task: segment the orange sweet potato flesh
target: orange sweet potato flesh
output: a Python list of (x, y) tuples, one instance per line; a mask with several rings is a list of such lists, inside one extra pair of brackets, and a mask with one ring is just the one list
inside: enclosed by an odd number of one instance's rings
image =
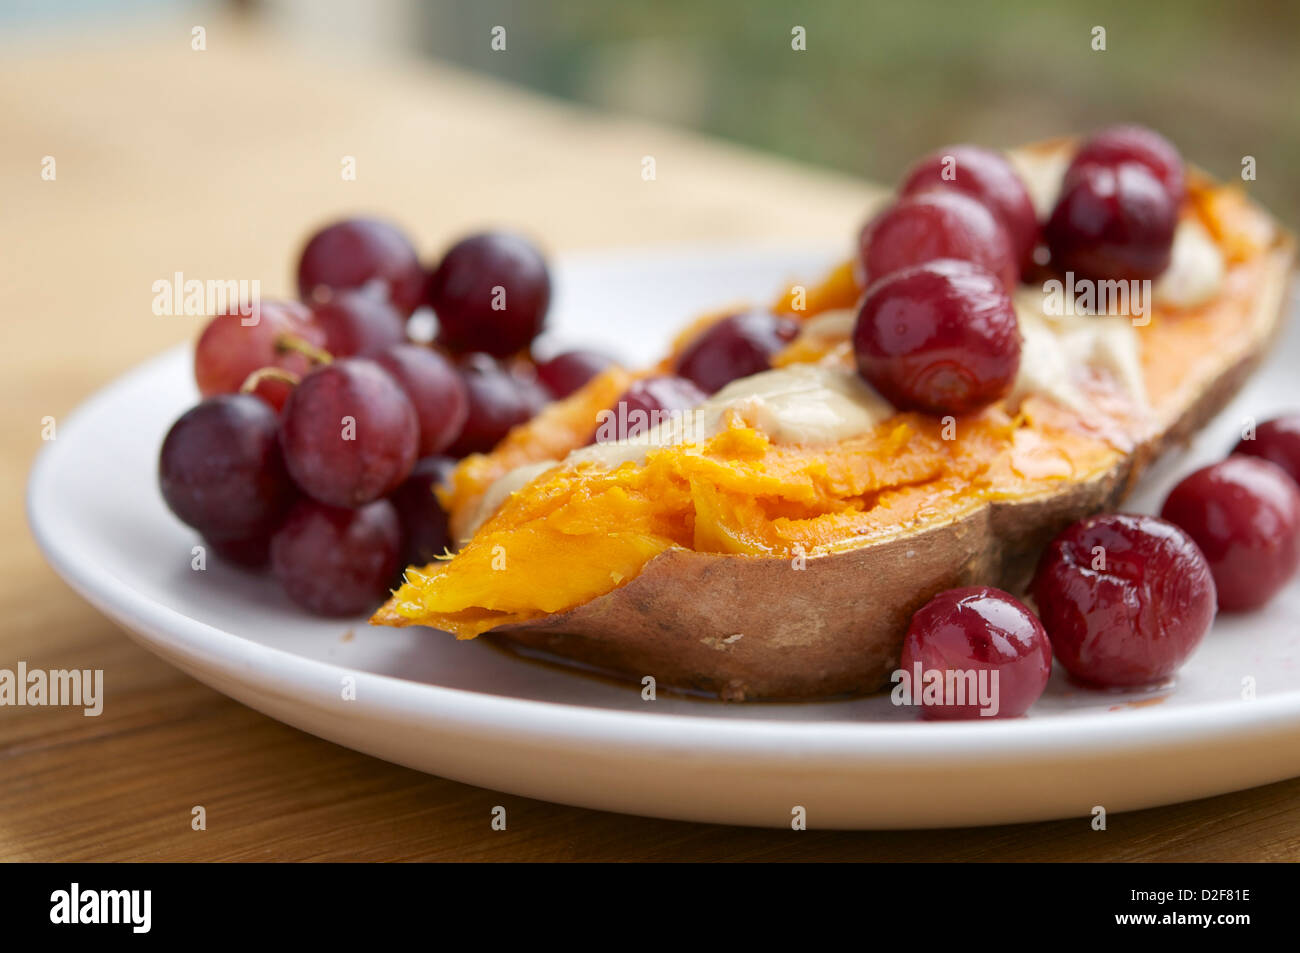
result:
[[(1138, 426), (1104, 373), (1086, 385), (1094, 406), (1113, 409), (1104, 427), (1043, 397), (1031, 396), (1013, 412), (999, 405), (955, 422), (956, 439), (945, 439), (942, 421), (916, 414), (897, 414), (868, 434), (830, 446), (775, 446), (737, 412), (725, 430), (705, 443), (652, 450), (643, 465), (557, 467), (510, 496), (449, 561), (409, 571), (407, 581), (374, 620), (387, 625), (429, 624), (468, 639), (482, 634), (629, 678), (655, 677), (660, 686), (703, 691), (733, 699), (814, 697), (876, 690), (894, 667), (910, 613), (943, 588), (981, 583), (1020, 589), (1045, 541), (1076, 518), (1118, 505), (1146, 464), (1200, 427), (1234, 394), (1266, 349), (1278, 327), (1294, 242), (1238, 194), (1194, 179), (1193, 202), (1230, 264), (1222, 295), (1200, 309), (1157, 314), (1138, 336), (1152, 415)], [(519, 464), (560, 458), (589, 439), (596, 411), (611, 406), (634, 375), (614, 370), (511, 434), (492, 454), (466, 459), (443, 498), (461, 528), (491, 481)], [(859, 293), (847, 266), (806, 292), (802, 317), (849, 305)], [(845, 360), (834, 352), (805, 359)]]

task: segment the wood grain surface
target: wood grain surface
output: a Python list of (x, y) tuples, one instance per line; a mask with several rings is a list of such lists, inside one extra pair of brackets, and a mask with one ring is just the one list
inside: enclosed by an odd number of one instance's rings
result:
[[(0, 58), (0, 206), (4, 229), (0, 419), (0, 667), (103, 668), (107, 695), (102, 717), (56, 708), (0, 708), (0, 860), (1293, 860), (1300, 856), (1300, 779), (1181, 806), (1112, 816), (1105, 832), (1092, 831), (1087, 819), (983, 829), (874, 833), (760, 831), (632, 818), (531, 801), (422, 775), (296, 732), (216, 693), (144, 652), (66, 587), (43, 562), (26, 529), (22, 502), (27, 471), (41, 444), (41, 418), (66, 415), (90, 393), (150, 355), (196, 334), (200, 319), (154, 316), (151, 282), (172, 275), (260, 278), (266, 295), (287, 293), (298, 243), (310, 226), (351, 210), (381, 213), (403, 222), (428, 254), (465, 229), (499, 221), (532, 231), (557, 250), (705, 239), (850, 237), (877, 188), (653, 125), (578, 110), (429, 64), (320, 59), (230, 21), (212, 20), (204, 52), (191, 51), (189, 24), (7, 46)], [(507, 805), (509, 830), (490, 830), (490, 810)], [(657, 181), (641, 181), (644, 155), (656, 157)], [(356, 157), (357, 181), (340, 177), (342, 157)], [(205, 832), (190, 827), (194, 804), (208, 811)], [(46, 155), (57, 163), (53, 182), (40, 178)]]

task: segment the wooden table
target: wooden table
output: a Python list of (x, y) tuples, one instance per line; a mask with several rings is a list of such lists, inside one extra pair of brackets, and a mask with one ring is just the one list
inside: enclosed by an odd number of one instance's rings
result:
[[(203, 53), (191, 50), (189, 26), (10, 50), (0, 65), (0, 202), (5, 230), (0, 435), (4, 447), (0, 525), (0, 667), (104, 668), (107, 699), (101, 718), (57, 708), (0, 708), (0, 860), (518, 859), (1295, 859), (1300, 856), (1300, 779), (1192, 804), (1111, 817), (1107, 832), (1092, 832), (1087, 819), (961, 831), (867, 833), (759, 831), (641, 819), (528, 801), (418, 774), (308, 736), (217, 694), (146, 653), (69, 590), (45, 565), (25, 528), (22, 491), (46, 414), (59, 419), (93, 391), (139, 361), (195, 334), (200, 320), (152, 315), (152, 281), (180, 271), (191, 277), (260, 277), (266, 295), (287, 293), (297, 247), (308, 227), (342, 213), (366, 209), (401, 220), (430, 254), (459, 232), (486, 222), (506, 222), (543, 236), (554, 250), (703, 239), (850, 236), (877, 190), (859, 182), (639, 122), (584, 112), (428, 64), (322, 64), (228, 21), (212, 21)], [(491, 832), (488, 812), (498, 802), (509, 806), (509, 831)], [(190, 829), (194, 804), (208, 808), (207, 831)], [(656, 181), (640, 178), (645, 155), (656, 157)], [(356, 181), (341, 176), (344, 156), (356, 157)], [(45, 156), (55, 157), (55, 180), (40, 177)]]

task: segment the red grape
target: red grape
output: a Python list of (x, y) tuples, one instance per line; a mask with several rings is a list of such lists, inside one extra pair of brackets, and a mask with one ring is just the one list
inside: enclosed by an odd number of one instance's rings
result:
[[(299, 303), (266, 301), (256, 305), (249, 316), (233, 313), (214, 316), (201, 334), (195, 349), (194, 372), (199, 391), (204, 396), (236, 393), (251, 373), (265, 367), (278, 367), (300, 377), (310, 369), (310, 361), (305, 355), (277, 346), (285, 338), (297, 338), (315, 347), (322, 347), (325, 335), (315, 324), (309, 310)], [(290, 384), (268, 378), (259, 383), (254, 393), (278, 410), (282, 407), (291, 389)]]
[(1249, 611), (1263, 606), (1294, 577), (1300, 561), (1300, 490), (1283, 469), (1259, 457), (1236, 455), (1188, 475), (1170, 492), (1160, 515), (1185, 530), (1204, 553), (1217, 586), (1219, 609), (1226, 611)]
[(448, 251), (430, 279), (429, 300), (437, 315), (440, 331), (439, 342), (454, 352), (484, 352), (498, 356), (507, 356), (527, 347), (544, 326), (551, 295), (550, 278), (544, 258), (534, 245), (518, 236), (507, 233), (483, 233), (463, 239)]
[(407, 477), (416, 459), (419, 441), (419, 427), (416, 413), (404, 391), (383, 368), (367, 358), (345, 358), (314, 371), (296, 387), (285, 406), (280, 437), (285, 463), (295, 483), (315, 500), (335, 506), (360, 506), (388, 493)]
[(397, 344), (374, 356), (373, 360), (390, 373), (405, 392), (416, 412), (420, 430), (419, 453), (424, 457), (442, 452), (459, 436), (469, 413), (469, 397), (464, 381), (451, 362), (440, 353), (428, 347), (414, 344)]
[(269, 561), (270, 536), (266, 535), (240, 539), (215, 539), (204, 537), (204, 541), (213, 552), (222, 560), (243, 569), (260, 569), (266, 566)]
[(866, 286), (901, 269), (940, 259), (957, 259), (981, 265), (1000, 279), (1009, 293), (1018, 283), (1019, 263), (1007, 230), (989, 209), (960, 190), (931, 190), (902, 198), (866, 225), (860, 239), (860, 264)]
[(537, 365), (537, 375), (540, 381), (555, 398), (562, 399), (577, 391), (592, 379), (615, 362), (609, 356), (590, 350), (576, 349), (561, 353)]
[(182, 415), (172, 426), (162, 444), (159, 460), (159, 483), (165, 502), (178, 518), (205, 536), (218, 539), (241, 539), (269, 533), (291, 499), (291, 489), (277, 442), (279, 417), (267, 403), (249, 394), (211, 396)]
[(980, 202), (997, 217), (1008, 233), (1016, 259), (1022, 269), (1030, 264), (1039, 233), (1039, 223), (1029, 194), (1018, 173), (1001, 153), (973, 145), (957, 145), (938, 150), (927, 156), (909, 170), (899, 191), (902, 197), (937, 188), (955, 189)]
[(457, 461), (448, 457), (430, 456), (418, 461), (409, 477), (389, 497), (396, 508), (403, 530), (403, 562), (407, 565), (425, 566), (444, 554), (450, 547), (448, 516), (433, 491), (437, 486), (448, 481)]
[(670, 414), (682, 413), (695, 407), (707, 399), (707, 395), (686, 378), (671, 376), (660, 376), (641, 379), (633, 383), (610, 411), (613, 416), (605, 415), (599, 420), (593, 441), (601, 443), (636, 437)]
[(1192, 539), (1177, 526), (1151, 516), (1110, 514), (1086, 518), (1063, 531), (1042, 554), (1031, 589), (1057, 659), (1075, 678), (1099, 686), (1131, 687), (1156, 683), (1172, 675), (1203, 639), (1215, 615), (1215, 583), (1205, 558)]
[[(941, 592), (914, 614), (902, 647), (901, 668), (912, 681), (912, 698), (920, 698), (928, 671), (941, 673), (946, 687), (951, 676), (954, 690), (964, 693), (963, 699), (945, 692), (939, 704), (924, 704), (922, 715), (929, 719), (1009, 718), (1023, 715), (1042, 693), (1050, 676), (1052, 653), (1044, 627), (1028, 608), (1005, 591), (989, 587), (971, 587)], [(981, 701), (978, 686), (982, 674), (986, 697)], [(918, 664), (922, 674), (922, 684), (914, 682)]]
[(387, 348), (406, 341), (404, 317), (385, 298), (372, 292), (351, 290), (331, 291), (322, 291), (312, 305), (313, 316), (324, 335), (324, 348), (335, 358), (354, 356), (370, 357)]
[(514, 426), (530, 419), (538, 409), (538, 396), (526, 384), (487, 354), (471, 354), (462, 359), (460, 369), (469, 397), (469, 411), (460, 435), (446, 452), (451, 456), (462, 457), (471, 453), (490, 451)]
[(1160, 181), (1145, 165), (1126, 163), (1113, 168), (1094, 164), (1078, 167), (1069, 176), (1044, 231), (1056, 267), (1088, 280), (1138, 280), (1155, 278), (1169, 266), (1178, 210)]
[(966, 261), (939, 260), (894, 273), (869, 287), (860, 307), (853, 338), (858, 369), (862, 376), (896, 407), (938, 414), (969, 414), (1006, 395), (1013, 385), (1019, 366), (1021, 343), (1016, 315), (1010, 298), (996, 276), (977, 265)]
[(715, 322), (691, 342), (679, 356), (676, 363), (676, 372), (711, 395), (731, 381), (770, 369), (772, 357), (786, 346), (797, 334), (799, 325), (795, 321), (766, 312), (755, 311), (736, 314)]
[(1280, 466), (1295, 481), (1300, 485), (1300, 414), (1292, 413), (1263, 423), (1258, 426), (1253, 437), (1242, 440), (1232, 452), (1260, 457)]
[(1181, 203), (1185, 194), (1185, 177), (1183, 160), (1177, 149), (1167, 140), (1149, 128), (1136, 125), (1115, 125), (1099, 131), (1085, 141), (1075, 156), (1067, 173), (1067, 179), (1079, 168), (1091, 164), (1113, 167), (1132, 161), (1146, 166), (1162, 184), (1176, 207)]
[(370, 611), (385, 597), (400, 568), (401, 531), (395, 507), (387, 500), (377, 500), (357, 509), (331, 507), (308, 499), (296, 504), (270, 542), (271, 571), (292, 600), (317, 615), (345, 616)]
[(387, 297), (402, 316), (407, 316), (424, 300), (426, 277), (414, 247), (406, 235), (390, 223), (371, 219), (358, 218), (338, 222), (323, 228), (314, 234), (303, 249), (297, 271), (299, 294), (304, 301), (310, 301), (318, 288), (340, 289), (359, 288), (373, 282), (382, 283)]

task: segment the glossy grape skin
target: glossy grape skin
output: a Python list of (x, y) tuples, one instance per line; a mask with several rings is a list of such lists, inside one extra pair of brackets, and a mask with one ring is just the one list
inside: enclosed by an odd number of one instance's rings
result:
[(347, 358), (322, 367), (302, 380), (284, 407), (280, 441), (287, 469), (299, 488), (317, 501), (340, 507), (357, 507), (387, 494), (408, 476), (417, 458), (419, 431), (417, 415), (404, 391), (380, 365), (363, 358)]
[(1259, 457), (1235, 455), (1186, 476), (1169, 494), (1160, 515), (1183, 529), (1203, 551), (1217, 586), (1219, 609), (1231, 612), (1250, 611), (1264, 606), (1295, 576), (1300, 560), (1300, 490), (1283, 469)]
[(968, 261), (940, 260), (894, 273), (869, 287), (862, 301), (852, 337), (859, 374), (897, 408), (941, 415), (971, 413), (1005, 396), (1013, 387), (1019, 366), (1021, 347), (1018, 322), (1011, 300), (996, 276)]
[(953, 259), (972, 262), (993, 273), (1010, 293), (1017, 286), (1020, 265), (1007, 230), (993, 213), (981, 203), (960, 191), (937, 189), (901, 198), (869, 223), (861, 234), (859, 268), (866, 287), (896, 271), (941, 259)]
[(1169, 141), (1149, 128), (1136, 125), (1115, 125), (1098, 131), (1084, 142), (1074, 157), (1066, 174), (1067, 179), (1082, 166), (1094, 164), (1113, 168), (1124, 163), (1135, 162), (1148, 168), (1160, 182), (1177, 209), (1185, 197), (1185, 168), (1180, 152)]
[(403, 532), (403, 550), (402, 561), (404, 565), (426, 566), (451, 548), (447, 514), (433, 492), (436, 487), (448, 481), (457, 463), (452, 457), (430, 456), (418, 460), (408, 479), (392, 493), (390, 499), (397, 511)]
[(601, 415), (591, 442), (602, 443), (637, 437), (663, 419), (663, 413), (674, 414), (691, 410), (707, 399), (707, 395), (688, 379), (670, 375), (663, 375), (636, 380), (619, 399), (608, 415)]
[[(1031, 611), (1007, 592), (991, 587), (967, 587), (939, 593), (914, 614), (903, 643), (900, 668), (914, 679), (916, 662), (920, 662), (922, 673), (933, 670), (960, 673), (985, 671), (997, 673), (997, 684), (987, 675), (985, 685), (990, 697), (985, 707), (977, 699), (958, 705), (956, 697), (945, 697), (940, 704), (923, 704), (922, 717), (929, 719), (1013, 718), (1023, 715), (1042, 694), (1050, 677), (1052, 654), (1046, 631)], [(913, 700), (919, 700), (922, 686), (912, 682)], [(981, 712), (986, 706), (991, 713), (984, 716)]]
[(1190, 536), (1174, 524), (1146, 515), (1108, 514), (1085, 519), (1069, 527), (1046, 548), (1030, 587), (1057, 660), (1079, 681), (1100, 687), (1135, 687), (1158, 683), (1173, 675), (1203, 639), (1215, 616), (1215, 582), (1205, 557)]
[(382, 602), (399, 573), (402, 536), (396, 509), (388, 500), (377, 500), (359, 508), (339, 508), (304, 499), (295, 505), (270, 542), (271, 571), (292, 601), (315, 614), (325, 616), (349, 616), (373, 610)]
[(577, 391), (601, 372), (616, 363), (608, 356), (591, 350), (575, 349), (558, 354), (546, 361), (537, 363), (536, 372), (541, 383), (554, 398), (562, 399)]
[(1039, 234), (1039, 222), (1030, 196), (1021, 178), (1009, 161), (999, 152), (972, 145), (957, 145), (934, 151), (913, 166), (905, 177), (899, 191), (900, 196), (908, 196), (936, 188), (955, 189), (978, 201), (994, 214), (1006, 230), (1011, 241), (1014, 255), (1022, 270), (1032, 264), (1032, 256)]
[(1292, 413), (1258, 424), (1253, 438), (1240, 440), (1233, 452), (1263, 458), (1282, 468), (1295, 481), (1300, 485), (1300, 414)]
[(375, 362), (389, 372), (406, 393), (416, 412), (420, 429), (419, 456), (426, 456), (441, 453), (459, 437), (469, 413), (469, 397), (466, 384), (453, 364), (440, 353), (428, 347), (412, 344), (397, 344), (374, 356)]
[[(325, 335), (316, 325), (310, 311), (298, 302), (263, 301), (248, 316), (232, 313), (214, 316), (201, 334), (195, 348), (194, 373), (200, 393), (204, 396), (237, 393), (251, 373), (265, 367), (278, 367), (300, 377), (311, 369), (311, 361), (302, 354), (277, 347), (277, 341), (290, 337), (297, 338), (315, 347), (322, 347)], [(292, 389), (288, 382), (267, 379), (259, 383), (254, 393), (279, 411)]]
[(1155, 279), (1169, 266), (1178, 210), (1159, 180), (1143, 164), (1127, 163), (1114, 167), (1088, 165), (1078, 168), (1068, 177), (1044, 231), (1055, 269), (1089, 280), (1136, 280)]
[(471, 453), (490, 451), (513, 427), (530, 419), (537, 412), (539, 396), (522, 381), (489, 355), (471, 354), (460, 360), (460, 369), (469, 399), (469, 410), (460, 435), (446, 451), (447, 455), (460, 458)]
[(405, 319), (386, 298), (372, 291), (343, 290), (335, 291), (326, 290), (311, 304), (315, 322), (324, 336), (324, 349), (334, 358), (356, 356), (371, 357), (388, 348), (406, 342)]
[(525, 349), (543, 329), (550, 301), (551, 283), (545, 259), (533, 244), (517, 235), (497, 232), (469, 236), (450, 248), (429, 280), (429, 302), (438, 316), (440, 344), (456, 353), (482, 352), (503, 357)]
[(423, 302), (426, 289), (426, 275), (413, 245), (404, 233), (390, 223), (374, 219), (356, 218), (334, 223), (319, 230), (307, 242), (300, 257), (297, 274), (299, 294), (303, 301), (312, 301), (317, 288), (354, 289), (369, 285), (380, 285), (384, 293), (404, 318)]
[(159, 456), (159, 483), (164, 500), (176, 516), (205, 536), (229, 540), (268, 534), (285, 510), (292, 493), (278, 445), (279, 417), (266, 402), (250, 394), (212, 396), (184, 413), (173, 425), (164, 439)]
[(729, 316), (709, 326), (687, 345), (677, 359), (675, 368), (676, 374), (689, 380), (706, 393), (712, 394), (732, 381), (771, 369), (771, 358), (786, 346), (798, 333), (798, 322), (763, 311), (751, 311)]

